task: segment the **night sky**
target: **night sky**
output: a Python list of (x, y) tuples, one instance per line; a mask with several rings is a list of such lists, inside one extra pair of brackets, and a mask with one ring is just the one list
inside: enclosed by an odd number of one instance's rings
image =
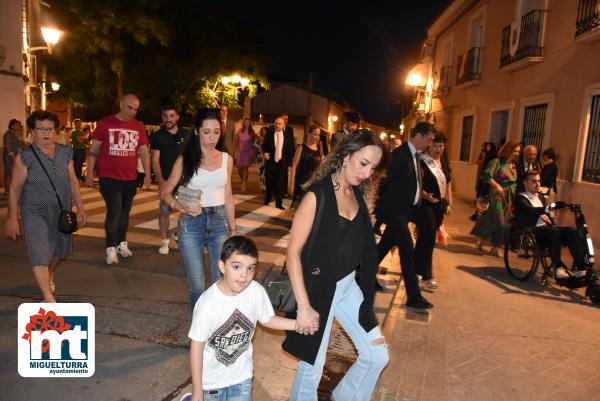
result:
[(268, 56), (268, 69), (271, 80), (289, 79), (307, 82), (312, 70), (314, 86), (335, 96), (339, 96), (364, 115), (368, 122), (389, 126), (399, 124), (401, 114), (399, 98), (404, 87), (404, 79), (408, 70), (417, 62), (421, 43), (426, 37), (426, 29), (452, 0), (432, 0), (410, 1), (401, 0), (352, 2), (339, 0), (305, 1), (224, 1), (220, 4), (228, 10), (236, 10), (234, 17), (242, 19), (245, 25), (256, 31)]

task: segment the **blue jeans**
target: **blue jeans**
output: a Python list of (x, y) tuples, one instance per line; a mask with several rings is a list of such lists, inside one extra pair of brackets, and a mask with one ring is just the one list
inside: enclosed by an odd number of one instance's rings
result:
[(203, 392), (204, 396), (203, 401), (252, 401), (252, 377), (240, 383), (232, 385), (228, 387), (220, 389), (212, 390), (204, 390)]
[(181, 256), (186, 269), (190, 294), (190, 303), (192, 310), (197, 300), (205, 289), (204, 247), (207, 247), (211, 266), (212, 282), (218, 281), (221, 277), (218, 265), (223, 244), (229, 235), (225, 207), (221, 206), (203, 208), (201, 214), (195, 217), (182, 214), (180, 220), (178, 245)]
[(389, 357), (386, 343), (373, 345), (372, 341), (383, 337), (378, 326), (367, 333), (358, 322), (359, 308), (363, 300), (363, 295), (355, 280), (355, 271), (337, 282), (336, 288), (330, 311), (324, 331), (324, 335), (314, 365), (300, 360), (290, 395), (290, 401), (317, 401), (317, 390), (323, 370), (332, 324), (334, 318), (340, 323), (352, 340), (358, 351), (358, 358), (340, 382), (333, 391), (333, 396), (336, 401), (366, 401), (370, 400), (381, 372), (388, 363)]

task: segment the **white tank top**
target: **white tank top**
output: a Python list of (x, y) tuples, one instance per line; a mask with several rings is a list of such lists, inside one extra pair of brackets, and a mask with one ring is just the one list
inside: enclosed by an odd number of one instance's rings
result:
[(192, 189), (199, 189), (202, 191), (201, 198), (201, 203), (202, 207), (211, 207), (223, 205), (225, 204), (225, 187), (228, 179), (227, 170), (228, 154), (222, 152), (222, 162), (220, 167), (213, 171), (209, 171), (199, 168), (190, 180), (187, 186)]

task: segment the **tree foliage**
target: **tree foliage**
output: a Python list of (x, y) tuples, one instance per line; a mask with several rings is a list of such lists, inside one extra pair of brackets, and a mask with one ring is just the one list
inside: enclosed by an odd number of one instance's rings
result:
[(116, 100), (124, 92), (136, 93), (140, 97), (142, 116), (156, 115), (162, 103), (173, 103), (184, 112), (209, 104), (201, 92), (208, 82), (218, 76), (237, 72), (251, 78), (254, 92), (257, 84), (268, 88), (264, 66), (264, 56), (250, 28), (220, 12), (207, 0), (85, 0), (52, 0), (52, 11), (65, 33), (47, 63), (49, 76), (61, 84), (58, 95), (78, 106), (85, 107), (93, 118), (113, 111)]

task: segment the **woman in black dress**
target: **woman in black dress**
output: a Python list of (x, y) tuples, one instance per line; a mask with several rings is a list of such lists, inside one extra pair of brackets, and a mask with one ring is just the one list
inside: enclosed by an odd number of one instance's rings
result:
[(430, 290), (438, 287), (438, 283), (432, 277), (432, 257), (437, 231), (442, 222), (444, 215), (450, 212), (452, 205), (451, 172), (447, 161), (443, 155), (446, 139), (444, 134), (437, 132), (432, 143), (421, 158), (421, 165), (423, 174), (422, 181), (422, 201), (419, 208), (419, 217), (420, 223), (417, 243), (415, 249), (417, 272), (421, 276)]
[(386, 164), (388, 154), (379, 138), (367, 130), (361, 130), (350, 135), (330, 153), (307, 184), (307, 191), (296, 212), (292, 225), (286, 259), (289, 277), (297, 303), (297, 332), (288, 332), (282, 348), (300, 359), (289, 401), (316, 400), (333, 320), (335, 318), (343, 327), (352, 340), (359, 354), (358, 358), (332, 393), (335, 400), (369, 401), (381, 372), (388, 362), (388, 351), (373, 310), (375, 279), (377, 264), (377, 250), (365, 198), (375, 191), (376, 183)]
[(288, 188), (288, 193), (292, 196), (293, 204), (298, 203), (304, 194), (303, 185), (307, 182), (311, 175), (318, 167), (323, 157), (323, 153), (321, 148), (320, 135), (321, 129), (315, 124), (309, 126), (308, 131), (303, 144), (297, 146), (293, 162), (291, 167), (290, 180)]

